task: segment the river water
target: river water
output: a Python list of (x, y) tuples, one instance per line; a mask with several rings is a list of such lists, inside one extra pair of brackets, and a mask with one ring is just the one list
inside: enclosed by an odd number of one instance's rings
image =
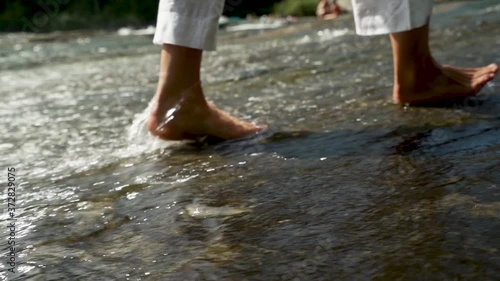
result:
[[(500, 274), (500, 97), (499, 78), (488, 84), (477, 98), (453, 104), (446, 108), (404, 108), (391, 104), (392, 64), (388, 37), (356, 37), (350, 15), (333, 22), (317, 22), (308, 18), (277, 30), (263, 31), (221, 32), (218, 52), (206, 53), (203, 65), (203, 82), (208, 98), (230, 113), (271, 127), (270, 131), (257, 137), (214, 144), (163, 142), (148, 136), (144, 129), (145, 109), (154, 92), (158, 74), (159, 49), (148, 36), (123, 36), (102, 32), (73, 32), (38, 35), (12, 34), (0, 36), (1, 154), (6, 183), (7, 167), (16, 167), (16, 275), (7, 271), (7, 202), (2, 208), (2, 280), (496, 280)], [(439, 62), (469, 66), (500, 62), (500, 5), (498, 1), (481, 1), (437, 7), (432, 25), (432, 49)]]

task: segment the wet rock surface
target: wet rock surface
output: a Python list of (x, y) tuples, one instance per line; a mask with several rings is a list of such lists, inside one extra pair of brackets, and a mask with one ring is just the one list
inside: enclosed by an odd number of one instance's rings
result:
[[(476, 98), (453, 104), (448, 108), (405, 108), (391, 104), (392, 70), (391, 52), (387, 37), (359, 37), (354, 34), (352, 18), (347, 14), (332, 22), (319, 22), (308, 19), (276, 30), (235, 33), (221, 32), (218, 52), (204, 54), (203, 82), (208, 98), (235, 115), (272, 126), (263, 136), (208, 145), (163, 142), (150, 138), (141, 126), (145, 117), (142, 113), (154, 93), (158, 70), (159, 48), (151, 45), (149, 37), (94, 33), (69, 36), (65, 40), (35, 40), (27, 35), (2, 35), (0, 61), (1, 106), (0, 147), (4, 160), (1, 167), (12, 166), (18, 168), (18, 233), (19, 273), (7, 280), (496, 280), (499, 276), (500, 94), (498, 77)], [(497, 1), (480, 1), (441, 9), (432, 20), (431, 46), (438, 61), (471, 67), (499, 61), (500, 36)]]

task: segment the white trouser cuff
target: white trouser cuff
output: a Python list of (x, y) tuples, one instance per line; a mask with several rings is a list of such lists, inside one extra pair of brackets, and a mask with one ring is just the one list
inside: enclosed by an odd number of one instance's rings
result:
[(433, 4), (433, 0), (352, 0), (357, 35), (377, 35), (407, 31), (424, 26), (429, 22), (432, 11)]
[(160, 0), (156, 30), (153, 43), (158, 45), (169, 44), (210, 51), (216, 49), (216, 40), (218, 28), (218, 20), (223, 8), (223, 1), (219, 0)]

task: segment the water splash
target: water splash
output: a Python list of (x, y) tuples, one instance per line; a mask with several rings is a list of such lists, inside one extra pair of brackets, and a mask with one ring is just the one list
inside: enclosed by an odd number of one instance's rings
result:
[(138, 154), (150, 152), (160, 149), (162, 149), (170, 146), (174, 143), (172, 142), (165, 141), (151, 135), (148, 131), (146, 126), (148, 118), (149, 113), (153, 105), (153, 99), (148, 105), (146, 109), (141, 113), (135, 115), (134, 120), (128, 131), (128, 141), (129, 145), (126, 150), (128, 155)]
[[(161, 139), (150, 134), (147, 129), (147, 122), (149, 114), (150, 113), (154, 103), (154, 99), (149, 102), (149, 103), (146, 109), (141, 113), (136, 115), (132, 124), (128, 131), (128, 141), (129, 145), (127, 148), (128, 156), (132, 155), (151, 152), (159, 149), (163, 149), (180, 142), (166, 141)], [(200, 86), (201, 82), (200, 80), (192, 86), (182, 92), (179, 100), (174, 106), (167, 111), (163, 122), (158, 125), (157, 130), (161, 132), (166, 125), (175, 119), (175, 114), (181, 109), (181, 104), (185, 102), (188, 93), (192, 91), (193, 88)]]

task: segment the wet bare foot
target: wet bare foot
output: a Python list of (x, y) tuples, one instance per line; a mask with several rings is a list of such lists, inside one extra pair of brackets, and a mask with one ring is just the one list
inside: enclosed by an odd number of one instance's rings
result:
[(474, 96), (485, 86), (487, 82), (492, 80), (498, 71), (498, 67), (495, 63), (487, 66), (476, 68), (462, 68), (446, 65), (440, 66), (436, 65), (429, 70), (411, 73), (404, 78), (400, 77), (400, 81), (396, 81), (394, 87), (393, 98), (396, 103), (416, 105), (427, 103), (435, 103)]
[(201, 86), (197, 85), (196, 87), (184, 93), (182, 99), (171, 105), (154, 105), (148, 121), (148, 129), (150, 133), (165, 140), (193, 140), (205, 136), (216, 137), (222, 139), (234, 139), (243, 137), (260, 131), (264, 129), (253, 124), (234, 117), (219, 109), (213, 104), (205, 100)]
[(337, 18), (341, 13), (342, 12), (340, 8), (341, 7), (336, 4), (332, 4), (327, 0), (321, 0), (318, 4), (316, 12), (317, 17), (324, 20), (331, 20)]

